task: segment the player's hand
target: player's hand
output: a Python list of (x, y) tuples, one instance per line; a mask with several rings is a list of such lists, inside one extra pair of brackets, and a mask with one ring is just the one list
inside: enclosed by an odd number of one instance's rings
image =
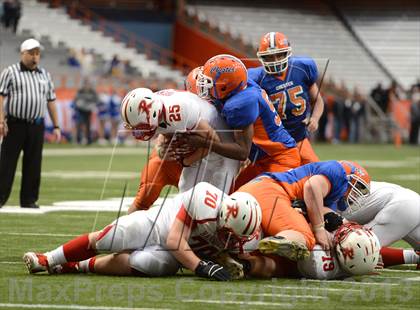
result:
[(231, 276), (227, 270), (223, 267), (211, 261), (205, 261), (201, 260), (195, 270), (195, 274), (200, 277), (202, 277), (212, 279), (219, 281), (227, 281), (231, 280)]
[(306, 125), (309, 132), (313, 132), (317, 130), (319, 125), (317, 120), (315, 118), (311, 117), (303, 120), (302, 122)]
[(203, 136), (202, 134), (192, 133), (189, 132), (184, 134), (180, 135), (179, 139), (184, 143), (196, 148), (208, 148), (211, 142), (209, 138), (210, 137)]
[(320, 245), (321, 246), (323, 250), (328, 251), (332, 249), (332, 241), (328, 233), (325, 229), (321, 229), (317, 231), (315, 231), (315, 233), (316, 243)]

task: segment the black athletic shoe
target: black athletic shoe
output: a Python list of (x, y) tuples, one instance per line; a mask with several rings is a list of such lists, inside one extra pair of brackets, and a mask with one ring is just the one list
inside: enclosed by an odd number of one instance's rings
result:
[(23, 204), (22, 203), (21, 208), (27, 208), (38, 209), (39, 207), (40, 206), (35, 203), (30, 203), (28, 204)]

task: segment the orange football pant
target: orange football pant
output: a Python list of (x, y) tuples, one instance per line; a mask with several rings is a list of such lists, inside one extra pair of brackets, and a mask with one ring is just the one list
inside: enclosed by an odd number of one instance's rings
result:
[(298, 148), (301, 159), (301, 165), (304, 165), (313, 162), (319, 162), (319, 159), (312, 147), (312, 146), (308, 138), (305, 138), (305, 139), (297, 143), (297, 148)]
[(292, 230), (302, 233), (306, 241), (306, 245), (310, 251), (315, 246), (315, 238), (309, 225), (302, 214), (292, 207), (292, 199), (278, 182), (268, 177), (264, 177), (246, 184), (238, 189), (238, 192), (246, 192), (254, 196), (260, 205), (262, 212), (262, 228), (265, 236), (273, 236), (284, 230)]
[(250, 181), (254, 178), (262, 173), (267, 172), (284, 172), (290, 169), (296, 168), (301, 165), (301, 161), (299, 153), (298, 148), (292, 148), (284, 150), (281, 154), (274, 157), (269, 155), (256, 161), (256, 162), (250, 164), (240, 172), (235, 181), (234, 192), (243, 185)]
[(162, 189), (165, 185), (170, 185), (177, 186), (182, 172), (182, 165), (176, 161), (162, 161), (157, 154), (156, 150), (153, 151), (147, 163), (141, 172), (141, 179), (134, 202), (137, 209), (146, 210), (156, 201), (159, 196)]

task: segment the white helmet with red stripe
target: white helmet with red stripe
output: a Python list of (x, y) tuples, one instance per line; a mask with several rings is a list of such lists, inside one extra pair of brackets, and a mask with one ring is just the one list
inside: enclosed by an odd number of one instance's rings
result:
[(347, 272), (353, 275), (364, 275), (373, 272), (378, 263), (380, 251), (380, 243), (377, 237), (372, 230), (355, 223), (350, 222), (342, 225), (334, 234), (334, 244), (338, 260), (342, 268)]
[(245, 242), (251, 240), (258, 234), (262, 218), (262, 214), (260, 206), (256, 199), (251, 194), (243, 192), (236, 192), (223, 199), (218, 215), (218, 224), (219, 238), (223, 239), (227, 244), (238, 243), (241, 245)]
[(124, 98), (121, 105), (121, 116), (124, 122), (124, 127), (131, 130), (135, 131), (135, 138), (146, 141), (150, 139), (154, 136), (159, 124), (163, 109), (163, 104), (151, 90), (147, 88), (136, 88), (128, 93)]

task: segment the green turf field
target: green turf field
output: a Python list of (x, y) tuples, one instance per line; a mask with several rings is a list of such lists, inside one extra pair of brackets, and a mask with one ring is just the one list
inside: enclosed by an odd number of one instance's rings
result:
[[(167, 308), (174, 309), (195, 308), (252, 309), (335, 309), (353, 308), (358, 309), (417, 309), (420, 301), (420, 271), (415, 271), (413, 266), (385, 271), (375, 276), (351, 278), (346, 281), (335, 281), (329, 282), (287, 279), (240, 281), (229, 283), (217, 283), (199, 279), (186, 272), (173, 278), (144, 279), (87, 275), (64, 275), (60, 276), (28, 275), (21, 259), (23, 253), (30, 250), (45, 251), (53, 248), (79, 234), (91, 231), (97, 212), (53, 212), (41, 215), (0, 214), (0, 308), (91, 309)], [(43, 174), (40, 201), (40, 205), (49, 205), (55, 201), (72, 200), (96, 200), (121, 196), (124, 185), (128, 180), (128, 196), (135, 196), (139, 172), (144, 163), (147, 150), (140, 148), (117, 148), (111, 161), (113, 150), (109, 148), (74, 148), (70, 146), (59, 147), (47, 146), (43, 162)], [(321, 159), (349, 159), (359, 161), (367, 168), (373, 179), (397, 183), (420, 192), (420, 148), (404, 147), (396, 150), (393, 146), (365, 145), (316, 145), (316, 150)], [(96, 227), (101, 228), (115, 218), (115, 212), (100, 212)], [(20, 174), (15, 178), (15, 185), (8, 205), (18, 205)], [(405, 246), (402, 242), (396, 245)]]

